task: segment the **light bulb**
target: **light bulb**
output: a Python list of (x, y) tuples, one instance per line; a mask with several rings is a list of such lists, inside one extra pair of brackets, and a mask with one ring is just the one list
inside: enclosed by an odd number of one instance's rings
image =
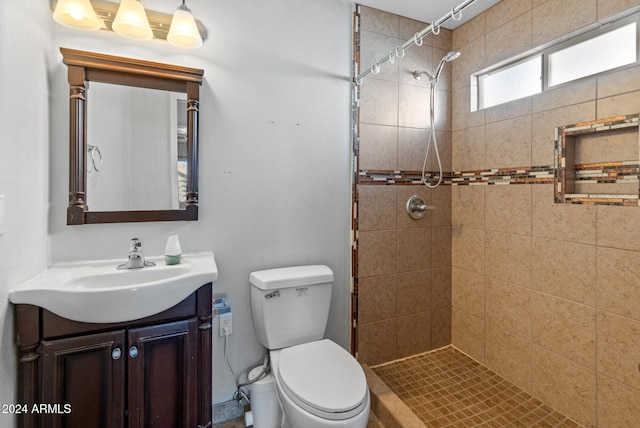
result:
[(89, 0), (59, 0), (56, 5), (53, 15), (54, 20), (60, 24), (67, 27), (76, 29), (94, 31), (100, 29), (101, 24)]
[(201, 36), (199, 32), (194, 18), (189, 9), (184, 3), (178, 7), (173, 16), (169, 32), (167, 38), (168, 42), (176, 46), (186, 48), (199, 48), (203, 43)]

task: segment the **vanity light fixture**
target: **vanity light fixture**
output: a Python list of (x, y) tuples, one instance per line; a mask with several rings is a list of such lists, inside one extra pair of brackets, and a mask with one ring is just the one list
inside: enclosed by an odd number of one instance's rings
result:
[(50, 0), (52, 10), (54, 10), (54, 20), (62, 25), (76, 29), (89, 29), (94, 30), (101, 29), (115, 32), (124, 36), (139, 39), (157, 39), (168, 40), (171, 44), (183, 48), (196, 48), (201, 46), (207, 35), (206, 30), (200, 22), (195, 20), (190, 10), (185, 4), (184, 0), (173, 15), (144, 9), (139, 0), (120, 0), (116, 3), (108, 0)]
[(176, 46), (186, 48), (197, 48), (201, 47), (203, 42), (190, 9), (186, 5), (184, 0), (182, 0), (182, 4), (177, 9), (174, 13), (167, 39), (168, 42)]
[(67, 27), (76, 29), (92, 31), (100, 30), (101, 24), (89, 0), (59, 0), (56, 5), (53, 16), (54, 20), (60, 24)]
[(153, 34), (143, 5), (137, 0), (121, 0), (117, 13), (112, 25), (112, 30), (123, 36), (136, 39), (149, 40), (153, 38)]

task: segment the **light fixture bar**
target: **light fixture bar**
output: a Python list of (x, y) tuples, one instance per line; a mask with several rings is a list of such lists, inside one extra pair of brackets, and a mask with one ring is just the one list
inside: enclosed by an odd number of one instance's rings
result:
[[(153, 11), (145, 9), (154, 38), (166, 40), (169, 32), (173, 15), (165, 13)], [(119, 4), (103, 0), (90, 0), (96, 14), (101, 22), (101, 29), (105, 30), (112, 31), (112, 24), (117, 12)], [(203, 25), (196, 19), (196, 25), (203, 41), (207, 39), (207, 32)], [(54, 10), (58, 0), (50, 0), (52, 12)]]

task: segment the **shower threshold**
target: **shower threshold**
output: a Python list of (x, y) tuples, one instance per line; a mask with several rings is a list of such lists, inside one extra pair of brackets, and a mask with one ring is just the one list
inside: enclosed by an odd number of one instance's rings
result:
[(371, 408), (386, 428), (415, 427), (463, 427), (550, 427), (577, 428), (581, 425), (538, 400), (454, 347), (450, 345), (436, 350), (372, 367), (364, 367), (372, 394)]

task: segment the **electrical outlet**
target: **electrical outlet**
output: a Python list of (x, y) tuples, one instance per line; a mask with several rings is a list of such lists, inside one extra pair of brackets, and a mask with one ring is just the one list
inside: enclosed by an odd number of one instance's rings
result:
[(220, 314), (219, 317), (219, 335), (222, 336), (228, 335), (232, 334), (232, 312), (226, 312), (228, 313)]

